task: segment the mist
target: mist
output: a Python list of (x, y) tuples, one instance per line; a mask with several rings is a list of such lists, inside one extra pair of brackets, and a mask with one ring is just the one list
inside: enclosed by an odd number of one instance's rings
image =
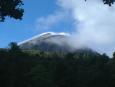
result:
[(72, 42), (71, 45), (75, 45), (73, 46), (77, 48), (80, 47), (88, 47), (101, 53), (107, 53), (110, 57), (113, 51), (115, 51), (115, 19), (115, 5), (114, 5), (111, 7), (107, 6), (109, 5), (104, 5), (102, 1), (100, 0), (87, 0), (86, 2), (83, 0), (58, 0), (58, 4), (63, 10), (68, 11), (69, 15), (73, 18), (74, 22), (73, 21), (74, 27), (74, 31), (76, 32), (71, 32), (71, 38)]

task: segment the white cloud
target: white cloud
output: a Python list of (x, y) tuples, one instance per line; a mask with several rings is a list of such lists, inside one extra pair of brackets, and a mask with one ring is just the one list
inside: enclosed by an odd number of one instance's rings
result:
[(58, 11), (53, 14), (51, 14), (45, 17), (42, 17), (37, 19), (36, 28), (38, 30), (47, 30), (51, 28), (57, 24), (61, 21), (63, 21), (61, 20), (65, 17), (64, 16), (63, 12), (59, 11)]
[(74, 23), (75, 25), (76, 33), (73, 34), (73, 40), (75, 45), (77, 45), (79, 42), (79, 45), (86, 46), (87, 46), (97, 51), (102, 53), (105, 52), (109, 55), (111, 55), (112, 52), (115, 51), (115, 20), (115, 5), (114, 5), (111, 7), (107, 6), (109, 5), (104, 5), (102, 1), (100, 0), (87, 0), (87, 2), (86, 2), (83, 0), (58, 0), (58, 4), (59, 4), (61, 8), (67, 11), (69, 11), (70, 15), (71, 16), (72, 16), (75, 21)]

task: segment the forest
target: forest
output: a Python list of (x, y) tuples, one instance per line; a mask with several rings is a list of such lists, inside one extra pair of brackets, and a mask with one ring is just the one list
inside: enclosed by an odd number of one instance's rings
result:
[(106, 54), (102, 54), (102, 55), (96, 52), (90, 51), (85, 52), (81, 51), (77, 52), (64, 54), (62, 53), (44, 52), (31, 50), (27, 51), (28, 50), (21, 50), (17, 44), (15, 43), (11, 43), (8, 48), (0, 49), (0, 87), (114, 87), (115, 85), (115, 55), (113, 52), (113, 58), (109, 58)]

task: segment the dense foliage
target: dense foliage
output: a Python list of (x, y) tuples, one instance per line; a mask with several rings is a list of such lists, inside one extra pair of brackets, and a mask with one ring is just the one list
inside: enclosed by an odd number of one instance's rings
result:
[(110, 7), (115, 1), (115, 0), (103, 0), (104, 5), (105, 4), (108, 4)]
[[(110, 6), (113, 4), (114, 4), (115, 0), (102, 0), (104, 4), (106, 4)], [(88, 0), (84, 0), (86, 1)]]
[(101, 55), (95, 52), (90, 51), (84, 52), (81, 51), (73, 53), (64, 54), (52, 53), (36, 51), (24, 51), (20, 50), (18, 46), (14, 43), (11, 43), (9, 48), (7, 49), (0, 49), (0, 87), (114, 87), (115, 85), (115, 62), (114, 58), (110, 58), (105, 54)]
[(0, 21), (4, 21), (5, 20), (5, 16), (6, 18), (7, 16), (15, 19), (22, 19), (23, 13), (24, 11), (21, 7), (23, 4), (22, 0), (0, 0)]

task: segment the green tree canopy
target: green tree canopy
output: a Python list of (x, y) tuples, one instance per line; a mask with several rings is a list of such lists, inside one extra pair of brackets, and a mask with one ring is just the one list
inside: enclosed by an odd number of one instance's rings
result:
[(0, 22), (3, 22), (5, 19), (5, 17), (10, 17), (16, 19), (22, 19), (23, 13), (24, 11), (21, 7), (23, 4), (22, 0), (0, 0)]

